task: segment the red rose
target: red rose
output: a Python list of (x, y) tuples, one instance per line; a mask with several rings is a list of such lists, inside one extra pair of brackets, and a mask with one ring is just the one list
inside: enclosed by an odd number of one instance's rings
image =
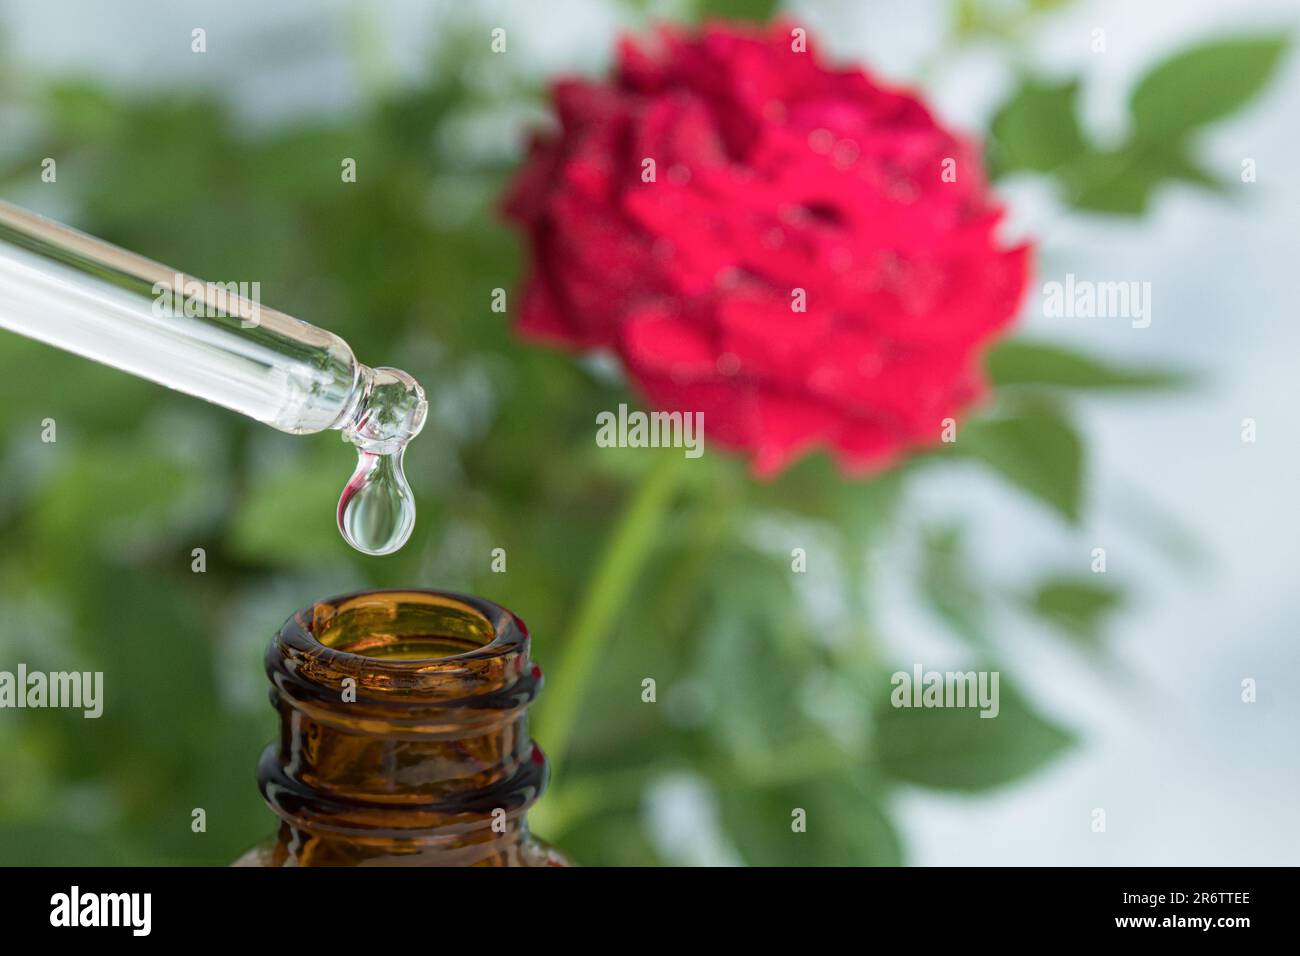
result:
[(847, 471), (877, 471), (909, 447), (938, 441), (944, 418), (955, 415), (983, 391), (979, 357), (983, 344), (1013, 318), (1027, 278), (1028, 248), (1000, 249), (992, 236), (1002, 211), (988, 191), (975, 147), (939, 126), (916, 97), (880, 87), (859, 70), (830, 70), (796, 44), (788, 25), (764, 29), (711, 26), (694, 36), (666, 27), (644, 42), (624, 41), (613, 82), (562, 81), (554, 87), (559, 134), (537, 137), (506, 203), (507, 215), (527, 230), (533, 258), (518, 325), (523, 332), (577, 348), (613, 348), (650, 404), (669, 411), (702, 411), (709, 440), (752, 453), (756, 473), (769, 476), (817, 445), (830, 448)]

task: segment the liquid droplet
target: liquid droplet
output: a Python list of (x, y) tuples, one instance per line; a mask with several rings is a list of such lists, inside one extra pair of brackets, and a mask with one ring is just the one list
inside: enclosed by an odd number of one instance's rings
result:
[(387, 555), (400, 549), (409, 538), (415, 524), (415, 505), (413, 495), (404, 473), (403, 462), (405, 448), (390, 454), (378, 454), (361, 450), (358, 455), (358, 465), (340, 498), (337, 513), (338, 527), (345, 540), (358, 551), (373, 555)]

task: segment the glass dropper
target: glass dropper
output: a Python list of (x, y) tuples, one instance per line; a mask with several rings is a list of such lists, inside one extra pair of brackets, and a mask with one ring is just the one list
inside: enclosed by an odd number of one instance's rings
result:
[(352, 546), (371, 555), (397, 551), (409, 538), (415, 519), (414, 500), (402, 467), (406, 445), (423, 427), (428, 406), (422, 389), (410, 375), (396, 369), (359, 364), (347, 343), (336, 335), (259, 304), (259, 285), (207, 283), (0, 201), (0, 328), (4, 328), (203, 399), (295, 435), (338, 429), (358, 450), (358, 465), (338, 502), (339, 531)]

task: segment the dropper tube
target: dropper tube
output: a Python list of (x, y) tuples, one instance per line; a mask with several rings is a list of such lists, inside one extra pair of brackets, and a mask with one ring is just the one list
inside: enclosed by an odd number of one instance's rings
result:
[(300, 434), (336, 427), (348, 409), (361, 369), (344, 340), (238, 294), (238, 288), (205, 283), (74, 230), (0, 202), (0, 326), (231, 409), (283, 431)]
[[(0, 201), (0, 326), (230, 409), (285, 432), (303, 434), (337, 428), (358, 448), (362, 460), (339, 505), (339, 525), (354, 546), (372, 553), (387, 553), (404, 543), (414, 519), (412, 507), (379, 550), (353, 539), (345, 528), (344, 505), (357, 502), (367, 475), (379, 467), (378, 485), (390, 485), (388, 497), (410, 495), (401, 471), (401, 456), (407, 442), (422, 429), (427, 406), (421, 387), (403, 371), (363, 366), (340, 337), (260, 304), (259, 284), (207, 283)], [(369, 501), (370, 523), (383, 525), (382, 507)]]

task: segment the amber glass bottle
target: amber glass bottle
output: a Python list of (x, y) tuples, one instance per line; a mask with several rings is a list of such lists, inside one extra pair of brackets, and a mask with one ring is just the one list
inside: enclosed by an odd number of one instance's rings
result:
[(289, 618), (265, 655), (273, 705), (281, 716), (281, 737), (262, 754), (257, 773), (261, 793), (281, 821), (277, 837), (247, 853), (236, 865), (295, 866), (352, 866), (567, 865), (557, 852), (529, 835), (525, 814), (546, 786), (549, 765), (527, 733), (527, 709), (542, 684), (541, 670), (529, 658), (529, 636), (523, 622), (501, 606), (472, 597), (422, 590), (365, 592), (318, 602)]

